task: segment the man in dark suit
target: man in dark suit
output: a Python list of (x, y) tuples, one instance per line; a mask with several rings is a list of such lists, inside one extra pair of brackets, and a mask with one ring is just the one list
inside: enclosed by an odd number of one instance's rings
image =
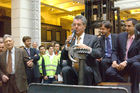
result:
[[(0, 37), (0, 55), (3, 51), (4, 53), (5, 48), (4, 50), (4, 44), (3, 39), (4, 38)], [(2, 93), (2, 88), (1, 85), (2, 87), (2, 82), (0, 77), (0, 93)]]
[(126, 81), (122, 76), (126, 73), (130, 75), (131, 88), (131, 92), (134, 93), (139, 93), (139, 88), (140, 72), (140, 62), (139, 58), (140, 52), (140, 41), (139, 39), (135, 39), (134, 31), (134, 27), (137, 22), (137, 20), (132, 18), (128, 18), (130, 19), (127, 19), (125, 25), (126, 23), (126, 30), (127, 32), (120, 33), (118, 36), (117, 43), (118, 46), (117, 47), (113, 52), (112, 58), (113, 62), (112, 66), (111, 67), (107, 69), (106, 73), (107, 75), (108, 81), (115, 81), (124, 82)]
[(32, 59), (34, 64), (33, 67), (34, 68), (26, 68), (27, 78), (28, 84), (35, 82), (33, 83), (39, 83), (40, 82), (40, 78), (41, 76), (39, 70), (39, 66), (37, 62), (38, 59), (39, 61), (39, 56), (36, 50), (37, 49), (31, 48), (31, 37), (27, 36), (24, 36), (23, 39), (24, 45), (25, 43), (25, 48), (24, 48), (26, 51), (29, 57), (29, 59)]
[[(101, 50), (99, 42), (97, 37), (92, 35), (86, 34), (85, 35), (85, 30), (87, 21), (85, 17), (81, 15), (79, 15), (75, 17), (73, 21), (72, 28), (74, 30), (76, 30), (76, 37), (74, 41), (72, 42), (71, 46), (77, 44), (79, 45), (79, 48), (84, 48), (90, 50), (90, 53), (86, 55), (86, 65), (84, 69), (85, 69), (84, 76), (84, 85), (95, 85), (101, 81), (100, 74), (98, 70), (97, 61), (96, 63), (96, 58), (100, 58), (101, 52)], [(77, 72), (78, 73), (72, 65), (72, 61), (69, 59), (68, 54), (67, 48), (69, 47), (68, 44), (68, 42), (72, 39), (72, 35), (71, 37), (70, 35), (66, 41), (66, 45), (64, 49), (62, 50), (61, 59), (66, 60), (68, 65), (67, 65), (62, 68), (62, 72), (64, 84), (77, 84), (78, 82), (78, 76)], [(80, 40), (78, 39), (79, 37), (80, 39)]]
[(103, 21), (101, 24), (100, 30), (102, 34), (102, 35), (99, 39), (102, 50), (102, 57), (99, 59), (96, 60), (99, 62), (99, 68), (102, 79), (102, 81), (106, 81), (105, 78), (105, 73), (108, 67), (109, 68), (111, 66), (112, 62), (111, 55), (112, 57), (112, 50), (116, 47), (117, 41), (116, 43), (117, 37), (117, 35), (115, 34), (111, 34), (112, 24), (108, 21)]
[(24, 58), (26, 58), (28, 56), (26, 52), (22, 49), (16, 48), (14, 46), (14, 42), (11, 36), (9, 35), (5, 35), (4, 38), (4, 43), (7, 50), (8, 51), (3, 52), (0, 56), (0, 76), (2, 79), (3, 84), (2, 87), (2, 92), (5, 93), (26, 93), (27, 89), (27, 80), (25, 71), (25, 67), (24, 64), (28, 66), (28, 67), (32, 67), (33, 65), (32, 60), (30, 60), (27, 62), (26, 63)]

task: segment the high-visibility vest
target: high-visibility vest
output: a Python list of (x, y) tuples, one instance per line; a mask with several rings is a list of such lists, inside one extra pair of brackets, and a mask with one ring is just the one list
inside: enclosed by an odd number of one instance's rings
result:
[(41, 74), (43, 74), (42, 65), (42, 59), (43, 59), (41, 55), (39, 53), (40, 59), (38, 60), (39, 70)]
[(54, 76), (56, 72), (58, 63), (59, 59), (58, 61), (58, 56), (54, 55), (52, 60), (51, 61), (49, 55), (45, 55), (43, 56), (44, 58), (45, 66), (46, 72), (46, 76)]

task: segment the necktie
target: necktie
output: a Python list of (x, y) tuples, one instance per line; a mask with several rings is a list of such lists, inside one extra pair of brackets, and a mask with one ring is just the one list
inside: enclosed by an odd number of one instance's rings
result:
[(8, 58), (7, 66), (7, 70), (8, 74), (11, 74), (12, 72), (12, 60), (11, 51), (9, 51)]
[(80, 41), (81, 37), (78, 37), (77, 40), (77, 44), (80, 44)]
[(111, 49), (111, 45), (109, 39), (111, 38), (107, 37), (106, 39), (107, 49), (107, 57), (111, 57), (112, 50)]
[(55, 55), (58, 55), (58, 52), (56, 50)]

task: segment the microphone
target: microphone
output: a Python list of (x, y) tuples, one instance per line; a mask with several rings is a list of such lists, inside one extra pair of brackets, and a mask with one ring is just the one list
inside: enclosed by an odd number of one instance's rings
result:
[(76, 30), (73, 30), (72, 35), (72, 39), (67, 43), (71, 44), (73, 40), (76, 35)]
[(139, 39), (140, 37), (140, 23), (137, 23), (135, 26), (135, 35), (136, 39)]

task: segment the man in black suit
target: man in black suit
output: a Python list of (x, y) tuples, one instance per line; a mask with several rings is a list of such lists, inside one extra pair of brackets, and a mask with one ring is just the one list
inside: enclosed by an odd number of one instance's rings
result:
[[(100, 74), (98, 70), (98, 66), (97, 63), (96, 58), (100, 58), (101, 52), (101, 50), (99, 42), (97, 37), (92, 35), (86, 34), (85, 35), (85, 30), (87, 22), (86, 18), (84, 16), (80, 15), (79, 15), (75, 17), (73, 21), (72, 28), (74, 30), (76, 30), (76, 37), (72, 43), (71, 42), (71, 46), (77, 44), (78, 44), (80, 48), (84, 48), (90, 50), (90, 53), (86, 55), (86, 65), (84, 69), (85, 69), (84, 78), (85, 76), (84, 81), (84, 85), (95, 85), (101, 81)], [(64, 49), (62, 50), (61, 59), (66, 60), (68, 65), (67, 65), (62, 68), (62, 72), (64, 84), (77, 84), (78, 82), (78, 76), (77, 72), (78, 73), (72, 65), (72, 61), (69, 59), (68, 54), (67, 47), (68, 49), (68, 43), (72, 38), (72, 36), (69, 36), (66, 41), (66, 45)], [(77, 39), (80, 38), (80, 40)]]
[(29, 59), (32, 59), (33, 63), (34, 63), (33, 68), (26, 68), (27, 78), (28, 84), (33, 83), (39, 83), (40, 82), (40, 78), (41, 76), (39, 70), (39, 66), (37, 62), (38, 59), (39, 61), (39, 57), (37, 52), (36, 49), (32, 48), (31, 47), (31, 37), (27, 36), (24, 36), (23, 39), (23, 41), (25, 45), (24, 49), (25, 49), (29, 57)]
[(126, 23), (126, 30), (127, 32), (120, 33), (118, 36), (117, 43), (118, 46), (117, 47), (113, 52), (112, 57), (113, 62), (111, 67), (107, 69), (107, 71), (106, 72), (108, 81), (114, 81), (125, 82), (125, 80), (122, 76), (126, 73), (130, 75), (131, 88), (131, 92), (134, 93), (139, 93), (139, 88), (140, 72), (140, 57), (139, 59), (140, 53), (140, 40), (135, 38), (134, 31), (134, 27), (137, 22), (137, 20), (132, 18), (128, 18), (130, 19), (127, 19), (125, 25)]
[(108, 67), (109, 68), (111, 66), (112, 62), (111, 55), (112, 57), (112, 50), (116, 47), (117, 41), (116, 43), (117, 35), (115, 34), (111, 34), (112, 24), (108, 21), (103, 21), (101, 24), (100, 30), (102, 34), (102, 35), (99, 39), (102, 50), (102, 57), (99, 59), (96, 60), (99, 62), (99, 68), (102, 79), (102, 81), (106, 81), (105, 78), (105, 73)]

